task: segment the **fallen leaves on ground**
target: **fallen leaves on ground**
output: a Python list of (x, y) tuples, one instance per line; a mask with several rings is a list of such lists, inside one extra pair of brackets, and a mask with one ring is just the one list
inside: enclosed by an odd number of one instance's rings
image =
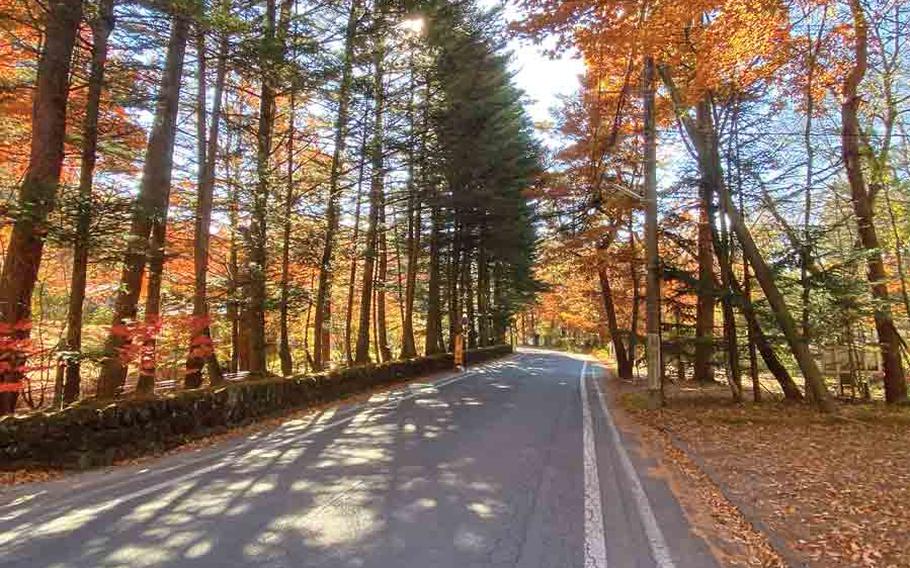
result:
[[(771, 545), (766, 535), (755, 528), (737, 507), (733, 505), (691, 457), (674, 445), (668, 432), (660, 428), (634, 428), (623, 411), (625, 404), (614, 410), (614, 419), (623, 430), (633, 428), (641, 441), (644, 452), (657, 454), (663, 475), (680, 503), (694, 529), (706, 542), (724, 566), (750, 568), (786, 568), (787, 564)], [(643, 422), (639, 413), (633, 412), (633, 416), (639, 424)], [(611, 388), (610, 392), (616, 397), (617, 391)]]
[(57, 469), (23, 469), (25, 470), (0, 471), (0, 486), (15, 485), (19, 484), (49, 481), (62, 476), (65, 471)]
[(669, 389), (667, 408), (654, 412), (645, 411), (636, 401), (637, 393), (623, 394), (623, 405), (637, 420), (671, 436), (708, 469), (712, 477), (735, 502), (744, 503), (811, 566), (829, 568), (866, 567), (885, 568), (910, 567), (910, 409), (871, 404), (840, 406), (834, 415), (822, 415), (808, 407), (777, 402), (734, 405), (723, 387), (702, 389)]

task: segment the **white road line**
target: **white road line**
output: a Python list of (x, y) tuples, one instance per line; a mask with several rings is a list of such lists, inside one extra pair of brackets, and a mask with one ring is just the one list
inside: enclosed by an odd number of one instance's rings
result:
[(584, 512), (585, 516), (584, 526), (585, 536), (584, 564), (585, 568), (607, 568), (607, 558), (603, 517), (602, 495), (598, 472), (593, 426), (586, 385), (586, 378), (587, 360), (582, 365), (580, 377), (580, 393), (582, 401), (583, 427), (584, 492), (585, 498)]
[(652, 557), (658, 568), (675, 568), (669, 548), (651, 507), (646, 493), (622, 441), (618, 430), (613, 421), (603, 396), (598, 382), (595, 377), (594, 383), (596, 395), (607, 424), (622, 467), (630, 483), (634, 500), (652, 553)]

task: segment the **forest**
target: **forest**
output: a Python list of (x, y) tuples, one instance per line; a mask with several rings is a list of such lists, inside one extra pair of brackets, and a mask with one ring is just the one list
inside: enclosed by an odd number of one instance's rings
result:
[[(0, 487), (0, 534), (0, 558), (24, 566), (459, 566), (492, 564), (571, 566), (811, 566), (838, 568), (910, 566), (910, 454), (907, 450), (910, 292), (910, 0), (0, 0)], [(111, 466), (101, 476), (68, 471)]]
[[(910, 12), (905, 2), (868, 0), (640, 2), (558, 2), (525, 0), (514, 30), (522, 36), (549, 43), (552, 53), (575, 53), (585, 61), (585, 72), (577, 94), (564, 100), (549, 128), (561, 142), (548, 156), (547, 171), (536, 197), (542, 236), (536, 274), (545, 287), (536, 305), (519, 316), (518, 326), (547, 344), (574, 346), (610, 341), (619, 375), (631, 380), (653, 347), (661, 347), (655, 367), (663, 383), (726, 384), (734, 400), (770, 398), (809, 402), (830, 411), (832, 398), (907, 402), (907, 334), (910, 324), (907, 257), (910, 150), (907, 127)], [(649, 206), (653, 206), (653, 228), (648, 229)]]
[(531, 268), (535, 243), (527, 190), (538, 182), (543, 157), (510, 75), (502, 19), (470, 2), (368, 0), (165, 1), (9, 0), (0, 6), (0, 114), (0, 183), (3, 209), (0, 290), (0, 413), (63, 406), (83, 399), (146, 395), (265, 376), (284, 376), (452, 350), (453, 337), (466, 322), (469, 348), (505, 343), (510, 319), (537, 291)]
[[(907, 6), (887, 0), (704, 1), (696, 3), (522, 1), (508, 4), (432, 1), (114, 2), (6, 0), (3, 4), (0, 163), (3, 203), (1, 299), (2, 412), (57, 407), (83, 399), (144, 395), (265, 376), (284, 376), (450, 351), (463, 326), (470, 348), (514, 342), (579, 347), (608, 346), (620, 377), (632, 380), (645, 360), (664, 383), (727, 384), (734, 399), (778, 397), (832, 409), (832, 397), (907, 401), (905, 333), (910, 326), (907, 257), (910, 150), (907, 143)], [(576, 94), (561, 99), (551, 121), (531, 122), (526, 96), (515, 84), (510, 44), (535, 41), (553, 57), (577, 57), (585, 63)]]

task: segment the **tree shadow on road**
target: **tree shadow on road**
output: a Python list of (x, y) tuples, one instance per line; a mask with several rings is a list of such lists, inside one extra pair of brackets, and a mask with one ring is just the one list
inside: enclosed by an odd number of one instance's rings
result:
[[(228, 447), (213, 447), (170, 468), (168, 458), (102, 476), (76, 494), (60, 496), (59, 487), (70, 480), (54, 482), (59, 491), (39, 495), (0, 519), (0, 565), (31, 566), (354, 566), (377, 565), (452, 566), (515, 560), (521, 552), (521, 535), (508, 535), (509, 519), (533, 507), (533, 490), (544, 457), (533, 453), (533, 433), (525, 440), (496, 438), (514, 435), (523, 428), (492, 428), (516, 408), (514, 384), (502, 377), (532, 378), (547, 371), (545, 359), (527, 355), (479, 368), (458, 388), (415, 383), (389, 396), (389, 402), (367, 404), (345, 416), (329, 409), (304, 420), (291, 421), (269, 434)], [(477, 449), (498, 453), (479, 467)], [(517, 459), (522, 478), (514, 480)]]

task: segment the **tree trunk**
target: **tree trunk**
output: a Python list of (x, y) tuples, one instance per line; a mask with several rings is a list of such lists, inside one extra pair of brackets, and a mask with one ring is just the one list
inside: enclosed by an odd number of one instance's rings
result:
[(359, 154), (361, 158), (358, 168), (357, 195), (356, 200), (354, 222), (350, 250), (351, 261), (348, 282), (348, 288), (346, 318), (344, 336), (344, 344), (346, 359), (349, 366), (353, 364), (354, 360), (351, 342), (352, 338), (353, 316), (356, 277), (357, 269), (357, 246), (360, 230), (360, 222), (365, 169), (365, 161), (368, 137), (368, 130), (365, 125), (367, 120), (368, 108), (365, 110), (363, 122), (364, 125)]
[(812, 196), (814, 180), (815, 145), (812, 139), (812, 129), (815, 101), (813, 93), (813, 83), (815, 64), (814, 48), (810, 47), (809, 60), (809, 69), (806, 88), (806, 120), (803, 133), (803, 138), (806, 155), (806, 174), (803, 219), (803, 238), (800, 250), (800, 275), (802, 291), (801, 295), (802, 311), (802, 332), (805, 342), (810, 344), (810, 295), (811, 291), (809, 275), (809, 268), (812, 261), (812, 237), (810, 229), (812, 205)]
[(471, 349), (477, 349), (476, 315), (475, 311), (472, 273), (473, 261), (470, 246), (466, 246), (463, 252), (464, 257), (461, 266), (461, 289), (463, 296), (462, 300), (464, 305), (468, 324), (465, 331), (466, 335), (466, 346)]
[[(384, 38), (379, 36), (375, 47), (373, 87), (374, 104), (373, 129), (370, 152), (371, 160), (370, 213), (366, 237), (366, 244), (358, 337), (355, 356), (355, 363), (364, 364), (369, 362), (371, 304), (373, 292), (374, 268), (377, 252), (379, 216), (384, 193), (384, 161), (383, 124), (385, 100), (384, 91)], [(379, 23), (378, 15), (375, 22)]]
[(841, 108), (842, 128), (842, 154), (851, 191), (851, 196), (860, 241), (867, 263), (867, 277), (875, 303), (874, 317), (884, 371), (885, 400), (890, 403), (899, 403), (907, 400), (907, 388), (902, 361), (900, 355), (901, 339), (893, 321), (887, 284), (888, 277), (884, 265), (874, 222), (874, 197), (867, 188), (862, 167), (862, 158), (860, 150), (860, 129), (858, 117), (860, 99), (857, 90), (865, 75), (867, 64), (867, 25), (863, 8), (859, 0), (849, 0), (853, 20), (855, 61), (843, 83), (843, 103)]
[(294, 116), (296, 111), (294, 93), (290, 94), (289, 114), (289, 129), (287, 147), (287, 173), (283, 217), (281, 278), (280, 283), (279, 328), (279, 355), (282, 376), (288, 377), (293, 373), (293, 362), (289, 342), (288, 319), (290, 260), (291, 216), (294, 200), (294, 139), (295, 135), (294, 122)]
[(93, 179), (97, 156), (99, 111), (108, 51), (108, 39), (114, 26), (113, 0), (101, 0), (98, 13), (91, 22), (93, 40), (91, 66), (82, 136), (83, 142), (79, 182), (79, 199), (76, 235), (73, 254), (72, 275), (67, 320), (66, 349), (69, 353), (64, 362), (65, 377), (62, 390), (57, 388), (55, 404), (75, 402), (80, 396), (80, 371), (82, 340), (83, 307), (86, 291), (92, 206), (92, 195)]
[(354, 360), (355, 364), (366, 364), (370, 362), (369, 352), (370, 344), (370, 329), (373, 289), (374, 269), (376, 253), (376, 228), (378, 208), (377, 200), (374, 195), (378, 191), (376, 186), (382, 184), (381, 180), (377, 181), (376, 177), (381, 177), (381, 173), (372, 172), (372, 177), (370, 197), (371, 207), (366, 236), (366, 245), (364, 255), (359, 321), (358, 328), (358, 335)]
[(377, 342), (381, 363), (392, 360), (388, 337), (387, 312), (388, 255), (386, 214), (385, 210), (386, 202), (385, 193), (384, 191), (380, 192), (378, 238), (378, 265), (376, 287), (376, 312)]
[(239, 231), (238, 248), (242, 245), (242, 249), (248, 252), (242, 263), (238, 265), (237, 282), (237, 301), (238, 309), (237, 320), (238, 324), (237, 337), (237, 348), (238, 370), (249, 372), (253, 372), (253, 364), (251, 351), (253, 343), (251, 336), (251, 322), (254, 316), (251, 304), (253, 296), (252, 288), (252, 279), (249, 253), (252, 249), (250, 230), (248, 227), (241, 227)]
[[(477, 287), (478, 325), (478, 347), (484, 347), (489, 346), (491, 334), (490, 317), (489, 282), (488, 263), (483, 238), (482, 236), (478, 241), (477, 280)], [(484, 230), (480, 229), (483, 235)]]
[(644, 176), (645, 228), (646, 284), (647, 377), (650, 404), (655, 408), (663, 405), (663, 366), (661, 354), (661, 268), (658, 237), (658, 205), (656, 172), (657, 166), (656, 151), (657, 147), (656, 114), (654, 99), (654, 59), (649, 54), (645, 59), (642, 75), (643, 120), (644, 130)]
[[(308, 304), (305, 320), (304, 329), (304, 336), (303, 343), (306, 360), (309, 369), (314, 369), (314, 364), (313, 359), (310, 353), (309, 338), (310, 326), (312, 319), (312, 313), (314, 305), (314, 301), (310, 301)], [(311, 276), (308, 288), (309, 297), (312, 298), (314, 289), (316, 277), (311, 275)]]
[(267, 0), (261, 51), (261, 75), (260, 100), (257, 131), (256, 175), (257, 182), (253, 192), (248, 241), (249, 275), (247, 310), (245, 322), (248, 339), (249, 372), (255, 376), (267, 375), (267, 344), (265, 328), (265, 311), (268, 298), (266, 285), (268, 272), (267, 267), (269, 179), (271, 172), (271, 159), (276, 109), (276, 84), (278, 80), (278, 72), (285, 55), (285, 39), (289, 22), (291, 0), (281, 0), (280, 18), (276, 18), (276, 0)]
[(494, 261), (492, 268), (492, 295), (494, 304), (492, 308), (492, 330), (491, 345), (507, 344), (506, 334), (507, 328), (510, 332), (509, 344), (514, 344), (515, 329), (514, 328), (514, 314), (509, 313), (507, 305), (506, 290), (508, 284), (505, 280), (505, 274), (503, 270), (503, 263), (500, 261)]
[[(757, 403), (762, 401), (761, 385), (758, 368), (756, 347), (760, 330), (756, 331), (753, 321), (747, 318), (747, 332), (749, 360), (749, 371), (753, 392), (753, 401)], [(743, 258), (743, 277), (744, 281), (743, 292), (743, 302), (748, 303), (751, 307), (751, 279), (748, 262)], [(792, 382), (788, 372), (787, 379)]]
[(617, 360), (617, 371), (621, 379), (626, 380), (632, 380), (633, 371), (631, 362), (627, 355), (621, 332), (618, 325), (609, 277), (605, 268), (600, 266), (598, 273), (601, 290), (601, 295), (607, 320), (608, 330), (610, 334)]
[[(150, 395), (154, 394), (157, 360), (157, 337), (161, 327), (161, 303), (160, 298), (161, 294), (163, 270), (165, 257), (167, 221), (167, 208), (155, 218), (151, 232), (148, 248), (148, 280), (144, 319), (143, 343), (140, 355), (139, 374), (136, 390), (139, 395)], [(168, 185), (167, 199), (169, 202), (170, 188)]]
[[(796, 401), (801, 401), (803, 396), (798, 387), (791, 377), (786, 367), (782, 364), (769, 340), (763, 331), (760, 325), (748, 292), (744, 293), (741, 285), (734, 274), (731, 279), (731, 285), (734, 293), (743, 298), (742, 311), (753, 337), (755, 346), (762, 357), (768, 369), (779, 383), (787, 400)], [(753, 378), (753, 387), (758, 386), (757, 380)]]
[(416, 290), (418, 266), (421, 243), (422, 217), (421, 205), (419, 197), (415, 196), (408, 209), (407, 264), (405, 283), (404, 317), (402, 324), (402, 345), (401, 358), (411, 358), (416, 356), (417, 352), (413, 326), (414, 307), (416, 296)]
[[(761, 402), (762, 396), (758, 366), (756, 342), (761, 331), (758, 327), (753, 314), (753, 318), (747, 318), (747, 329), (749, 368), (754, 402)], [(736, 173), (736, 193), (740, 210), (744, 209), (743, 187), (742, 180), (742, 161), (740, 153), (739, 125), (740, 101), (737, 99), (732, 119), (734, 154)], [(744, 303), (751, 307), (751, 280), (749, 264), (745, 256), (742, 261), (743, 281), (742, 294)], [(787, 398), (791, 398), (794, 390), (799, 400), (799, 391), (784, 368), (784, 376), (779, 380)], [(735, 284), (735, 274), (731, 273), (731, 285)], [(792, 389), (783, 388), (785, 384), (792, 385)], [(776, 356), (771, 350), (770, 353), (776, 362)], [(766, 341), (763, 335), (762, 340)]]
[[(723, 180), (718, 139), (715, 130), (710, 103), (707, 100), (700, 105), (697, 123), (699, 134), (701, 138), (697, 145), (703, 186), (708, 189), (703, 190), (703, 195), (708, 199), (707, 206), (709, 222), (710, 242), (720, 267), (722, 291), (721, 302), (722, 306), (724, 335), (727, 345), (727, 378), (734, 400), (738, 402), (742, 402), (742, 385), (739, 358), (739, 352), (731, 285), (732, 275), (732, 261), (725, 207), (721, 202), (718, 216), (715, 211), (714, 196)], [(712, 220), (719, 218), (720, 234)], [(711, 337), (713, 342), (713, 331)]]
[(753, 268), (756, 279), (759, 283), (794, 356), (805, 378), (807, 386), (813, 392), (813, 400), (822, 411), (833, 411), (833, 406), (823, 378), (815, 361), (797, 328), (789, 309), (773, 278), (773, 274), (761, 255), (741, 215), (732, 202), (727, 189), (721, 186), (720, 196), (727, 211), (732, 227), (742, 247), (744, 256)]
[[(231, 327), (231, 355), (229, 368), (231, 373), (237, 373), (241, 370), (240, 362), (241, 344), (240, 329), (239, 278), (238, 247), (239, 210), (237, 185), (235, 181), (239, 175), (234, 160), (229, 156), (226, 161), (229, 177), (229, 193), (228, 216), (230, 224), (230, 236), (228, 262), (227, 295), (226, 314)], [(239, 148), (232, 146), (231, 141), (233, 129), (228, 128), (227, 133), (227, 146), (231, 151), (232, 155), (239, 155)]]
[[(731, 239), (727, 237), (728, 201), (732, 203), (728, 188), (724, 185), (718, 143), (709, 107), (697, 123), (698, 138), (696, 144), (702, 176), (721, 198), (720, 203), (720, 214), (721, 234), (718, 235), (716, 227), (712, 222), (709, 226), (712, 240), (715, 244), (714, 251), (721, 269), (721, 280), (724, 291), (722, 302), (724, 321), (724, 332), (728, 345), (727, 354), (730, 373), (729, 382), (734, 399), (738, 401), (742, 401), (742, 382), (732, 298), (733, 293), (743, 298), (743, 310), (750, 332), (750, 337), (754, 338), (766, 364), (778, 381), (787, 399), (798, 400), (803, 398), (785, 367), (780, 362), (759, 325), (750, 300), (743, 293), (733, 274), (730, 246)], [(753, 390), (760, 389), (756, 370), (753, 376)], [(714, 218), (712, 207), (709, 203), (710, 219)], [(744, 250), (744, 263), (748, 263)]]
[(173, 19), (164, 70), (156, 107), (155, 117), (148, 143), (139, 194), (135, 203), (130, 232), (131, 237), (126, 252), (119, 290), (115, 303), (112, 327), (105, 345), (105, 358), (99, 379), (97, 395), (101, 398), (114, 398), (122, 388), (126, 377), (127, 363), (123, 356), (132, 343), (131, 330), (127, 327), (136, 320), (138, 300), (149, 254), (155, 251), (149, 249), (160, 235), (152, 236), (153, 228), (157, 221), (165, 222), (170, 188), (183, 62), (190, 24), (184, 16), (176, 15)]
[(45, 46), (38, 65), (36, 90), (33, 101), (33, 122), (29, 162), (18, 196), (19, 214), (15, 220), (0, 275), (0, 320), (4, 328), (0, 332), (0, 363), (5, 368), (0, 375), (0, 414), (8, 414), (15, 411), (27, 355), (20, 342), (27, 342), (30, 335), (31, 299), (41, 260), (47, 216), (54, 208), (63, 160), (70, 65), (77, 30), (82, 14), (82, 0), (51, 0), (47, 7)]
[[(414, 110), (416, 89), (413, 57), (412, 53), (410, 65), (411, 80), (410, 84), (411, 92), (408, 111), (411, 134), (408, 146), (408, 168), (409, 172), (407, 194), (407, 237), (406, 241), (407, 261), (407, 270), (405, 280), (405, 294), (402, 323), (402, 341), (401, 358), (416, 358), (417, 352), (413, 326), (414, 306), (416, 295), (417, 273), (421, 243), (422, 221), (422, 201), (420, 193), (426, 180), (425, 172), (426, 166), (426, 136), (428, 121), (429, 102), (425, 99), (422, 115), (422, 127), (420, 135), (419, 150), (420, 157), (419, 182), (415, 177), (415, 153), (411, 150), (416, 142), (414, 134), (415, 126)], [(429, 87), (427, 87), (427, 98), (429, 95)]]
[[(762, 331), (756, 327), (757, 325), (753, 318), (747, 318), (747, 331), (749, 359), (749, 369), (753, 393), (753, 398), (754, 402), (761, 402), (762, 396), (757, 360), (757, 351), (756, 347), (759, 335)], [(751, 280), (749, 263), (744, 257), (742, 262), (743, 278), (743, 302), (751, 308), (752, 297), (751, 296)], [(740, 209), (743, 209), (742, 185), (738, 183), (738, 193)], [(787, 372), (786, 377), (786, 382), (793, 383)], [(739, 161), (737, 158), (737, 175), (739, 180)], [(732, 280), (735, 282), (735, 275)], [(785, 383), (781, 382), (782, 387)], [(799, 394), (798, 389), (795, 393)]]
[[(777, 321), (787, 340), (789, 346), (806, 379), (807, 389), (811, 389), (814, 401), (822, 411), (832, 411), (833, 407), (822, 376), (815, 361), (797, 328), (788, 307), (774, 281), (773, 274), (761, 255), (740, 213), (733, 203), (727, 188), (722, 183), (717, 187), (720, 199), (728, 214), (732, 229), (742, 247), (744, 257), (753, 268), (755, 276), (771, 306)], [(658, 68), (662, 79), (669, 91), (675, 108), (682, 121), (688, 136), (697, 146), (701, 139), (697, 129), (685, 115), (683, 104), (667, 66), (663, 65)]]
[[(714, 309), (715, 305), (714, 276), (714, 258), (711, 234), (711, 226), (713, 222), (712, 209), (713, 198), (718, 180), (714, 179), (710, 157), (704, 152), (699, 152), (700, 185), (699, 197), (698, 252), (699, 281), (697, 293), (696, 338), (694, 368), (696, 382), (705, 383), (714, 382), (713, 354), (714, 348)], [(702, 138), (709, 136), (712, 128), (711, 121), (711, 110), (708, 101), (703, 99), (696, 107), (696, 129)]]
[(267, 299), (266, 279), (267, 275), (267, 221), (270, 166), (275, 110), (274, 66), (277, 62), (270, 56), (276, 45), (276, 0), (267, 0), (261, 51), (262, 55), (260, 65), (262, 69), (257, 135), (256, 171), (257, 181), (253, 194), (249, 238), (249, 257), (250, 279), (246, 309), (247, 317), (244, 322), (248, 338), (249, 370), (253, 375), (264, 376), (267, 371), (265, 326), (265, 306)]
[(376, 299), (378, 286), (377, 271), (374, 271), (374, 276), (372, 289), (373, 293), (372, 304), (373, 314), (372, 312), (373, 337), (374, 357), (377, 362), (381, 362), (382, 358), (378, 347), (379, 341), (377, 306), (378, 303)]
[(431, 355), (445, 351), (442, 333), (441, 277), (440, 268), (442, 260), (440, 252), (441, 244), (442, 222), (440, 209), (434, 196), (430, 214), (431, 222), (429, 252), (429, 269), (428, 287), (425, 346), (424, 351), (426, 355)]
[(401, 242), (406, 239), (399, 233), (400, 226), (399, 215), (397, 210), (394, 206), (392, 209), (392, 217), (394, 224), (392, 228), (392, 236), (395, 242), (395, 254), (397, 301), (400, 321), (403, 323), (405, 319), (405, 298), (406, 294), (404, 280), (406, 279), (404, 262), (401, 250)]
[(449, 326), (448, 351), (454, 351), (454, 345), (455, 337), (459, 332), (461, 326), (462, 308), (459, 301), (460, 294), (459, 285), (461, 250), (463, 246), (462, 239), (462, 227), (456, 223), (452, 230), (452, 234), (449, 257), (447, 280), (447, 286)]
[[(212, 344), (207, 297), (207, 280), (209, 257), (210, 229), (214, 195), (219, 134), (222, 110), (222, 98), (226, 79), (228, 40), (227, 35), (222, 33), (220, 38), (211, 119), (208, 136), (205, 135), (205, 68), (204, 64), (205, 42), (204, 30), (197, 30), (197, 56), (199, 60), (199, 83), (197, 95), (197, 136), (199, 140), (199, 174), (194, 233), (194, 283), (192, 335), (189, 348), (184, 384), (185, 388), (199, 388), (202, 384), (202, 368), (206, 364), (213, 386), (223, 382), (222, 371)], [(229, 2), (225, 2), (224, 9), (229, 10)]]
[(633, 379), (636, 368), (637, 342), (638, 340), (638, 326), (640, 306), (640, 279), (636, 254), (635, 237), (633, 222), (634, 212), (630, 212), (629, 224), (630, 266), (632, 289), (633, 294), (630, 327), (630, 331), (628, 343), (628, 352), (629, 364), (632, 369), (633, 375)]
[(718, 238), (715, 228), (712, 227), (713, 239), (716, 244), (715, 249), (721, 269), (721, 281), (723, 288), (722, 306), (723, 314), (724, 334), (727, 346), (727, 354), (728, 380), (735, 402), (742, 402), (742, 380), (739, 356), (739, 349), (731, 285), (732, 275), (732, 261), (725, 212), (721, 207), (720, 215), (721, 233)]
[(339, 215), (340, 182), (345, 151), (351, 89), (353, 74), (354, 44), (359, 13), (360, 0), (353, 0), (350, 10), (347, 25), (339, 91), (339, 104), (335, 122), (334, 147), (329, 180), (329, 189), (326, 213), (326, 231), (320, 264), (315, 310), (314, 364), (317, 370), (321, 370), (326, 362), (323, 358), (323, 344), (326, 339), (330, 318), (329, 303), (332, 281), (332, 266)]

